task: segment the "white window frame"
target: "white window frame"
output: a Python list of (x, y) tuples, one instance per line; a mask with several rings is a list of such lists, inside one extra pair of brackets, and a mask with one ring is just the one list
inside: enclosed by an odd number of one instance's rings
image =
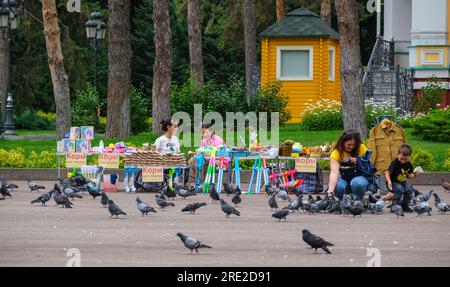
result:
[[(278, 46), (277, 49), (277, 64), (276, 75), (278, 80), (287, 81), (312, 81), (314, 73), (313, 66), (314, 61), (313, 56), (313, 52), (314, 50), (312, 46)], [(290, 51), (288, 50), (301, 51), (309, 51), (309, 56), (310, 54), (309, 61), (309, 77), (282, 77), (281, 74), (281, 52), (284, 51)]]
[[(444, 53), (443, 49), (425, 49), (421, 50), (421, 64), (424, 65), (443, 65), (444, 63)], [(439, 60), (437, 61), (426, 61), (426, 54), (435, 54), (438, 53), (439, 55)]]
[[(335, 47), (329, 47), (328, 51), (332, 51), (333, 58), (331, 63), (332, 65), (332, 77), (330, 77), (329, 73), (329, 69), (328, 71), (328, 80), (331, 81), (335, 81), (335, 77), (336, 63), (336, 52)], [(330, 56), (329, 52), (328, 55), (329, 56)], [(330, 70), (330, 67), (328, 67), (329, 68)]]

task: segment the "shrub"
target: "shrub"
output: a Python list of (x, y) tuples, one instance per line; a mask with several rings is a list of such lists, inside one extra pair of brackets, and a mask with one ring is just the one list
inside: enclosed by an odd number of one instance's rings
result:
[(26, 107), (20, 114), (15, 117), (15, 122), (16, 128), (20, 129), (35, 130), (48, 130), (55, 129), (56, 123), (55, 117), (51, 118), (52, 117), (43, 116), (44, 112), (38, 112), (36, 113), (32, 110)]
[(420, 113), (411, 113), (409, 114), (403, 115), (398, 117), (397, 120), (397, 124), (404, 128), (413, 128), (415, 122), (425, 115), (426, 114)]
[(442, 142), (450, 142), (450, 107), (445, 109), (436, 109), (431, 111), (424, 116), (419, 119), (415, 120), (413, 126), (414, 127), (413, 134), (421, 137), (425, 140), (428, 140)]
[(141, 132), (149, 131), (150, 127), (148, 120), (149, 110), (150, 104), (149, 100), (145, 98), (144, 93), (144, 88), (142, 85), (138, 88), (132, 86), (130, 91), (131, 99), (131, 129), (133, 134), (137, 134)]
[(331, 167), (330, 169), (330, 160), (319, 159), (318, 162), (318, 163), (323, 171), (330, 171)]
[(429, 152), (423, 149), (418, 147), (414, 147), (411, 159), (413, 166), (420, 166), (422, 167), (424, 171), (434, 171), (437, 169), (437, 165), (435, 162), (433, 155)]
[(0, 163), (1, 167), (17, 168), (21, 168), (26, 167), (26, 162), (24, 152), (25, 151), (21, 148), (18, 148), (7, 151), (3, 149), (0, 149)]
[(441, 103), (443, 97), (447, 92), (447, 88), (445, 84), (435, 77), (431, 77), (427, 82), (426, 86), (422, 87), (421, 91), (414, 99), (414, 107), (416, 111), (421, 112), (426, 112), (431, 109), (435, 109), (439, 103)]
[(378, 124), (379, 117), (381, 116), (388, 115), (395, 116), (397, 113), (395, 107), (392, 103), (386, 103), (383, 105), (377, 105), (370, 103), (369, 103), (365, 105), (365, 112), (366, 122), (368, 129), (370, 129), (374, 127)]
[(279, 121), (280, 125), (282, 125), (289, 121), (292, 117), (291, 112), (287, 109), (288, 103), (288, 98), (286, 94), (282, 90), (282, 81), (270, 81), (260, 90), (258, 90), (252, 101), (252, 107), (257, 107), (257, 112), (267, 112), (268, 122), (268, 127), (270, 127), (271, 120), (270, 115), (271, 112), (279, 112)]
[(89, 83), (88, 83), (85, 90), (77, 90), (75, 93), (75, 97), (72, 104), (72, 126), (95, 126), (96, 131), (104, 131), (104, 127), (99, 124), (99, 120), (97, 116), (98, 111), (102, 105), (97, 89)]
[(343, 129), (343, 120), (341, 108), (341, 104), (339, 101), (326, 99), (323, 98), (314, 104), (306, 104), (307, 107), (305, 111), (300, 125), (300, 129), (306, 131), (338, 130)]

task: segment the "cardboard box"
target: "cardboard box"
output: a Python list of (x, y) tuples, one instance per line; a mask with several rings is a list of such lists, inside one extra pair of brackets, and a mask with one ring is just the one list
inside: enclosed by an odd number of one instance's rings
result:
[(81, 139), (88, 140), (93, 140), (94, 138), (94, 127), (92, 126), (82, 126), (81, 129)]

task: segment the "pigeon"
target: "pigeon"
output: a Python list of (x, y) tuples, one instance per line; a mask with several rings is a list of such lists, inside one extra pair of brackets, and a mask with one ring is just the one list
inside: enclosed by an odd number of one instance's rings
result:
[(9, 196), (7, 197), (12, 197), (11, 193), (3, 186), (1, 186), (0, 189), (0, 194), (4, 197)]
[(224, 190), (227, 195), (229, 195), (233, 194), (234, 191), (231, 185), (232, 184), (226, 183), (224, 182), (223, 184)]
[(340, 202), (340, 208), (343, 213), (344, 211), (344, 214), (348, 213), (350, 208), (351, 208), (352, 204), (351, 205), (350, 197), (346, 194), (344, 194), (342, 200)]
[(37, 190), (39, 192), (40, 189), (45, 189), (45, 187), (40, 185), (38, 185), (30, 180), (29, 178), (27, 181), (27, 185), (30, 189), (31, 192), (35, 190)]
[(275, 194), (279, 191), (277, 189), (268, 185), (265, 185), (265, 190), (266, 194), (270, 196), (271, 195)]
[[(370, 199), (369, 202), (369, 208), (372, 214), (378, 214), (382, 212), (383, 212), (384, 206), (385, 208), (386, 202), (383, 200), (385, 199), (380, 199), (375, 203), (370, 203)], [(391, 209), (392, 211), (392, 206)]]
[(219, 201), (220, 199), (219, 193), (217, 191), (214, 184), (211, 186), (210, 195), (210, 196), (212, 200), (212, 202)]
[(1, 186), (5, 186), (4, 187), (11, 190), (12, 191), (14, 191), (14, 188), (18, 188), (18, 186), (16, 184), (10, 183), (7, 181), (3, 179), (0, 179), (1, 185)]
[(233, 202), (235, 206), (236, 206), (241, 203), (242, 200), (240, 196), (241, 195), (241, 191), (238, 186), (236, 189), (236, 194), (232, 199), (232, 204)]
[(113, 202), (113, 200), (109, 199), (108, 202), (108, 210), (111, 215), (110, 217), (112, 218), (112, 216), (116, 216), (116, 220), (117, 219), (119, 215), (127, 215), (118, 205)]
[(167, 202), (163, 194), (159, 195), (160, 194), (156, 194), (155, 197), (156, 204), (161, 208), (159, 209), (163, 209), (168, 206), (175, 206), (175, 204), (171, 202)]
[(435, 205), (441, 213), (447, 213), (445, 212), (450, 211), (450, 205), (449, 205), (446, 203), (441, 201), (440, 197), (435, 193), (433, 193), (433, 195), (435, 198)]
[(338, 199), (334, 197), (332, 197), (332, 200), (331, 200), (327, 210), (328, 210), (328, 213), (337, 213), (341, 214), (342, 212), (340, 207), (340, 203)]
[(142, 214), (142, 216), (146, 215), (150, 212), (156, 213), (156, 210), (152, 207), (146, 203), (142, 201), (138, 196), (136, 199), (137, 204), (137, 208)]
[(302, 237), (305, 242), (312, 248), (315, 249), (315, 253), (317, 253), (317, 249), (320, 248), (324, 250), (327, 254), (331, 254), (331, 251), (326, 247), (331, 246), (335, 246), (331, 243), (326, 241), (320, 237), (311, 233), (311, 232), (306, 229), (302, 229)]
[(175, 198), (177, 194), (175, 190), (175, 188), (170, 188), (169, 186), (167, 187), (163, 190), (165, 196), (170, 199), (170, 198), (174, 199)]
[(391, 212), (395, 214), (396, 214), (397, 218), (401, 217), (399, 216), (405, 217), (404, 212), (403, 214), (403, 209), (400, 204), (394, 203), (391, 207)]
[(348, 210), (353, 216), (354, 217), (359, 215), (361, 218), (361, 215), (364, 211), (363, 203), (360, 201), (355, 201), (352, 205)]
[(239, 216), (240, 216), (240, 212), (238, 210), (231, 206), (222, 199), (220, 199), (221, 207), (222, 211), (226, 214), (226, 217), (229, 217), (231, 213), (232, 214)]
[(185, 247), (192, 251), (195, 250), (197, 254), (198, 253), (198, 249), (201, 248), (212, 248), (212, 247), (202, 243), (199, 241), (195, 239), (181, 233), (177, 233), (177, 235), (181, 240), (185, 246)]
[(275, 210), (278, 209), (278, 205), (275, 197), (275, 194), (272, 194), (269, 198), (269, 199), (268, 203), (272, 211), (274, 208)]
[(200, 203), (195, 202), (197, 203), (191, 203), (189, 204), (180, 211), (185, 212), (191, 212), (193, 215), (196, 211), (196, 210), (203, 206), (204, 206), (208, 205), (204, 202)]
[(413, 199), (413, 211), (417, 213), (417, 217), (422, 217), (420, 216), (424, 213), (427, 213), (429, 217), (431, 214), (432, 208), (429, 206), (425, 206), (418, 204), (416, 199)]
[[(318, 205), (319, 211), (319, 212), (327, 210), (328, 207), (330, 203), (330, 198), (329, 200), (328, 196), (325, 196), (324, 198), (317, 201), (316, 201)], [(320, 198), (320, 196), (317, 197)]]
[(378, 203), (376, 202), (380, 199), (378, 199), (371, 194), (370, 194), (368, 198), (369, 202), (370, 203), (374, 203), (372, 204)]
[(423, 194), (416, 197), (420, 202), (424, 202), (428, 201), (431, 197), (432, 193), (433, 195), (433, 190), (430, 190), (429, 192), (424, 195)]
[(283, 210), (279, 210), (272, 214), (272, 217), (279, 219), (278, 220), (279, 223), (281, 219), (284, 219), (286, 222), (286, 218), (291, 212), (292, 214), (292, 210), (286, 209), (281, 209)]
[(184, 199), (189, 196), (191, 196), (196, 195), (195, 190), (195, 188), (188, 189), (185, 187), (179, 185), (175, 185), (175, 189), (176, 193)]
[(286, 201), (288, 199), (288, 195), (286, 191), (287, 190), (281, 189), (280, 189), (277, 194), (277, 197), (281, 199), (282, 200)]
[(53, 190), (50, 191), (41, 195), (37, 198), (35, 200), (31, 201), (31, 204), (37, 203), (39, 202), (43, 205), (41, 206), (45, 206), (45, 203), (49, 201), (52, 198)]
[(302, 200), (303, 196), (299, 195), (296, 200), (291, 201), (288, 205), (288, 206), (282, 208), (284, 209), (288, 209), (294, 211), (298, 211), (300, 207), (301, 208), (303, 209), (303, 205)]
[[(58, 186), (58, 189), (54, 189), (53, 192), (53, 198), (57, 205), (57, 206), (60, 205), (64, 208), (72, 208), (73, 203), (68, 199), (68, 197), (61, 193)], [(57, 186), (57, 184), (54, 185)]]
[(101, 196), (102, 196), (102, 193), (100, 191), (93, 187), (89, 185), (85, 185), (85, 187), (88, 191), (89, 195), (91, 195), (93, 197), (94, 201), (96, 197)]
[(316, 200), (312, 197), (314, 196), (310, 195), (308, 197), (308, 201), (310, 204), (315, 202)]
[(444, 191), (450, 191), (450, 183), (443, 179), (442, 180), (442, 186), (444, 189)]
[(70, 186), (69, 186), (65, 183), (63, 186), (63, 191), (66, 196), (73, 199), (74, 198), (83, 198), (82, 196), (78, 194), (76, 190)]
[(106, 208), (108, 203), (109, 199), (105, 192), (101, 192), (101, 204), (104, 205), (102, 206)]

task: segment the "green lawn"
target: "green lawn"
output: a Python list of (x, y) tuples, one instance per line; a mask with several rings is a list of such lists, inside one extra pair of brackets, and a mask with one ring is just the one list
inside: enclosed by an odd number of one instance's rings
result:
[[(300, 131), (297, 124), (281, 126), (279, 137), (281, 142), (287, 139), (291, 139), (299, 142), (306, 146), (322, 145), (325, 143), (330, 143), (336, 140), (342, 131), (328, 131), (312, 132)], [(450, 144), (427, 141), (425, 141), (416, 136), (412, 136), (412, 129), (405, 129), (406, 135), (409, 143), (414, 147), (420, 147), (432, 153), (440, 169), (442, 169), (443, 163), (445, 160), (445, 151), (450, 148)], [(56, 149), (56, 142), (51, 140), (26, 140), (12, 141), (0, 140), (0, 148), (8, 150), (18, 147), (23, 148), (27, 156), (33, 150), (37, 152)], [(123, 141), (132, 143), (138, 147), (144, 143), (153, 143), (158, 136), (148, 133), (143, 133), (123, 140)], [(51, 131), (45, 131), (41, 132), (37, 131), (23, 131), (17, 131), (20, 135), (45, 133), (43, 134), (51, 134)], [(102, 138), (104, 141), (105, 145), (119, 140), (112, 141), (106, 140), (104, 138), (96, 137), (93, 143), (96, 146)], [(194, 147), (183, 147), (181, 152), (186, 152), (189, 150), (194, 150)], [(246, 137), (246, 141), (248, 142), (248, 137)]]

